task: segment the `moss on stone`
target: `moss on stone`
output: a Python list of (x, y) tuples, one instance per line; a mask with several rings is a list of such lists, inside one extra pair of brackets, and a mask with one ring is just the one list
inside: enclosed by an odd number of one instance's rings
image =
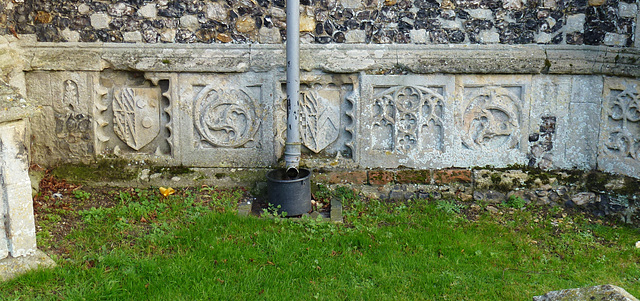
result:
[(624, 180), (624, 185), (621, 187), (613, 190), (615, 193), (623, 195), (640, 195), (640, 180), (631, 178), (629, 177), (625, 177)]
[(611, 176), (605, 173), (593, 171), (588, 173), (585, 179), (585, 188), (591, 191), (596, 192), (601, 192), (606, 190), (605, 186), (608, 182)]
[(155, 166), (151, 168), (151, 173), (165, 173), (171, 176), (176, 176), (181, 175), (190, 174), (194, 172), (191, 168), (181, 165), (179, 166)]
[(129, 162), (125, 160), (104, 159), (102, 160), (88, 164), (67, 164), (59, 166), (53, 169), (51, 173), (58, 178), (65, 179), (71, 182), (86, 184), (93, 182), (124, 181), (129, 181), (135, 179), (137, 175), (137, 168), (131, 166)]

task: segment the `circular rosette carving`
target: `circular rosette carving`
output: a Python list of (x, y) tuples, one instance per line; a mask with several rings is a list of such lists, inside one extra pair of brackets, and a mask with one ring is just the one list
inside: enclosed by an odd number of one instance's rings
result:
[(259, 126), (260, 119), (252, 98), (247, 92), (237, 89), (226, 91), (206, 87), (197, 96), (195, 102), (194, 116), (195, 126), (202, 139), (213, 146), (220, 147), (240, 147), (252, 140)]
[(465, 146), (471, 149), (486, 149), (515, 148), (518, 144), (518, 138), (520, 135), (520, 127), (518, 97), (514, 95), (506, 89), (497, 87), (491, 87), (473, 95), (466, 109), (463, 113), (463, 127), (465, 134), (463, 142)]

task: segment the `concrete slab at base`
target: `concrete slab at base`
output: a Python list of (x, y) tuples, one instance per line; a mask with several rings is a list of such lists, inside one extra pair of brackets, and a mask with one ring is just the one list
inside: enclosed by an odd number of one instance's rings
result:
[(42, 268), (52, 268), (56, 266), (56, 263), (48, 256), (43, 252), (37, 249), (34, 255), (17, 257), (8, 257), (0, 260), (0, 281), (6, 281), (10, 280), (31, 270)]

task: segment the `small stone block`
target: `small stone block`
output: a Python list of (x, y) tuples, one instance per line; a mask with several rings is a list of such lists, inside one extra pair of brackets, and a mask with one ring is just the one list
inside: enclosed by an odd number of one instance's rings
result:
[(396, 182), (402, 184), (426, 184), (430, 183), (430, 174), (429, 170), (399, 170), (396, 174)]
[(10, 257), (0, 260), (0, 281), (7, 281), (31, 270), (39, 268), (52, 268), (56, 266), (56, 263), (43, 252), (39, 250), (36, 250), (34, 255), (15, 257)]
[(623, 289), (613, 285), (602, 285), (598, 286), (562, 290), (549, 292), (541, 296), (534, 296), (533, 301), (558, 301), (581, 300), (608, 300), (631, 301), (637, 301), (639, 300)]
[(245, 202), (247, 203), (242, 203), (238, 204), (238, 215), (241, 216), (248, 216), (251, 211), (252, 205), (251, 203)]
[(368, 176), (369, 184), (372, 185), (377, 185), (382, 186), (391, 182), (393, 182), (394, 178), (394, 176), (393, 172), (384, 170), (376, 170), (374, 171), (369, 171)]
[(342, 205), (340, 201), (336, 199), (331, 199), (331, 210), (342, 210)]
[(312, 211), (309, 215), (310, 218), (313, 219), (317, 219), (320, 214), (318, 211)]
[(342, 205), (340, 201), (336, 199), (332, 199), (331, 202), (330, 221), (335, 222), (341, 223), (343, 222), (342, 209)]
[(404, 201), (405, 199), (404, 191), (400, 190), (392, 190), (389, 194), (389, 200), (394, 201)]
[(446, 169), (444, 170), (439, 170), (435, 171), (433, 177), (436, 184), (447, 184), (456, 182), (461, 183), (471, 183), (471, 171), (466, 169)]

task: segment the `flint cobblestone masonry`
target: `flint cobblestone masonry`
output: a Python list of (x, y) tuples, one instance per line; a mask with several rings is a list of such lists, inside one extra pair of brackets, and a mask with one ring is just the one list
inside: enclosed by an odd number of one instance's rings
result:
[[(429, 0), (391, 1), (329, 0), (331, 1), (301, 1), (301, 27), (304, 42), (322, 44), (351, 42), (381, 44), (395, 43), (466, 44), (488, 43), (511, 44), (527, 44), (536, 43), (586, 45), (614, 45), (618, 47), (631, 47), (634, 43), (634, 30), (638, 9), (636, 1), (626, 0), (592, 1), (573, 0), (565, 1), (437, 1)], [(225, 2), (213, 1), (162, 1), (158, 0), (86, 1), (75, 0), (15, 1), (5, 0), (0, 2), (0, 34), (36, 34), (40, 42), (64, 42), (78, 34), (82, 42), (102, 42), (117, 43), (138, 41), (124, 39), (125, 33), (138, 32), (143, 38), (142, 43), (260, 43), (258, 31), (263, 28), (276, 29), (284, 42), (286, 25), (284, 10), (286, 1), (255, 1), (233, 0)], [(424, 29), (427, 39), (413, 39), (411, 32)], [(616, 43), (607, 42), (606, 36), (616, 36)], [(549, 35), (547, 39), (534, 39), (542, 33)]]

